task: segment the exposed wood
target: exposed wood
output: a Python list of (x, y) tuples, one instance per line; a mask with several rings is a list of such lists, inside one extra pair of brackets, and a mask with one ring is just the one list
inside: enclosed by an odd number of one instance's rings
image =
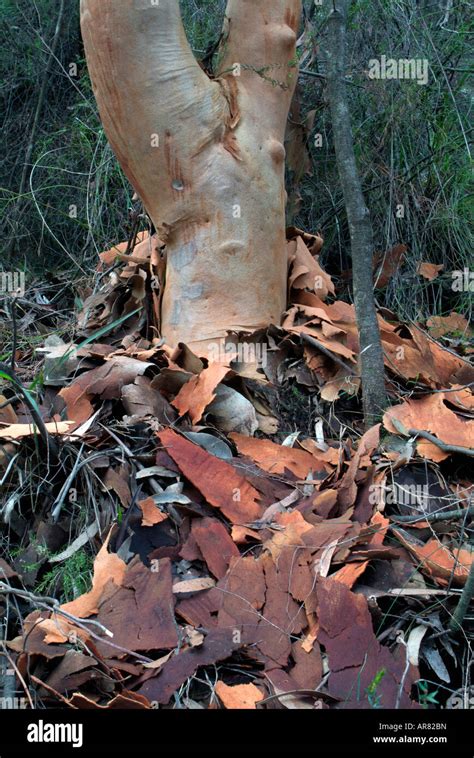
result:
[(162, 332), (170, 346), (182, 341), (205, 354), (207, 345), (223, 339), (228, 330), (253, 330), (279, 321), (286, 306), (287, 267), (285, 234), (284, 139), (286, 120), (297, 77), (296, 42), (301, 13), (301, 0), (228, 0), (220, 66), (215, 80), (210, 79), (196, 61), (185, 35), (177, 0), (162, 0), (155, 6), (147, 0), (125, 3), (114, 0), (81, 0), (81, 23), (89, 71), (106, 134), (125, 172), (146, 207), (159, 235), (167, 244), (166, 280), (162, 302)]

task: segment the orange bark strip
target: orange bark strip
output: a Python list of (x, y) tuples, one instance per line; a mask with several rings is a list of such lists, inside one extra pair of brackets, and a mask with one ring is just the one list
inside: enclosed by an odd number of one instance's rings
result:
[(178, 394), (171, 403), (178, 410), (180, 417), (189, 412), (192, 423), (195, 424), (200, 421), (205, 409), (214, 399), (216, 395), (214, 391), (219, 383), (222, 381), (229, 372), (229, 368), (218, 363), (212, 363), (209, 367), (205, 369), (198, 375), (193, 377), (183, 386)]
[(366, 560), (359, 563), (350, 563), (346, 564), (336, 572), (330, 576), (331, 579), (340, 582), (350, 589), (351, 589), (357, 580), (365, 571), (370, 561)]
[(321, 267), (317, 259), (312, 256), (302, 238), (298, 236), (295, 242), (289, 242), (290, 254), (290, 259), (293, 267), (290, 275), (289, 282), (290, 287), (297, 289), (308, 289), (323, 298), (324, 298), (330, 293), (334, 295), (335, 291), (334, 285), (330, 277)]
[[(467, 447), (472, 447), (474, 436), (474, 421), (463, 418), (450, 409), (446, 404), (452, 402), (451, 394), (457, 395), (456, 405), (462, 397), (462, 391), (458, 393), (438, 393), (430, 395), (418, 400), (409, 400), (397, 406), (392, 407), (385, 414), (383, 420), (385, 428), (391, 433), (399, 433), (391, 419), (399, 420), (407, 430), (411, 429), (424, 430), (433, 434), (443, 442), (449, 444)], [(420, 453), (429, 455), (431, 447), (424, 442), (419, 449)], [(466, 409), (471, 397), (471, 393), (464, 391), (466, 395)]]
[(237, 433), (233, 433), (229, 435), (235, 443), (240, 454), (250, 457), (262, 469), (273, 474), (283, 474), (286, 469), (290, 470), (298, 479), (305, 479), (310, 472), (324, 470), (324, 463), (307, 451), (278, 445), (268, 440), (250, 438)]
[(452, 581), (459, 585), (464, 585), (468, 576), (471, 566), (474, 560), (474, 553), (466, 549), (460, 549), (452, 552), (435, 537), (424, 544), (413, 543), (404, 532), (397, 530), (397, 537), (400, 541), (420, 562), (420, 570), (429, 573), (441, 586), (446, 586), (452, 576)]
[(163, 513), (151, 497), (138, 501), (138, 505), (142, 511), (143, 516), (141, 524), (146, 527), (150, 527), (167, 519), (168, 518), (167, 514)]
[(243, 684), (231, 686), (227, 685), (222, 681), (217, 681), (215, 688), (216, 693), (226, 709), (256, 709), (256, 703), (263, 699), (264, 696), (261, 690), (252, 684)]
[(251, 486), (248, 481), (229, 464), (215, 457), (193, 443), (180, 436), (171, 429), (167, 429), (157, 435), (161, 443), (180, 469), (183, 474), (204, 496), (209, 504), (220, 509), (225, 516), (233, 523), (239, 523), (252, 522), (260, 517), (262, 509), (258, 502), (260, 498), (258, 491)]

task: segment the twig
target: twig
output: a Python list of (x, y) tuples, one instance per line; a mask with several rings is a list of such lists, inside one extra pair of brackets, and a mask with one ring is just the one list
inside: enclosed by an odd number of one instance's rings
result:
[[(52, 506), (52, 520), (56, 522), (62, 509), (66, 495), (69, 491), (72, 483), (81, 469), (88, 464), (97, 459), (103, 457), (105, 451), (96, 452), (81, 460), (80, 459), (85, 443), (82, 444), (72, 470), (62, 487), (61, 490)], [(115, 452), (120, 452), (120, 449), (111, 449), (111, 455)]]
[(96, 626), (102, 631), (109, 636), (113, 633), (97, 621), (88, 619), (81, 619), (61, 609), (58, 599), (45, 596), (38, 596), (25, 590), (14, 587), (0, 580), (0, 591), (9, 594), (14, 594), (26, 600), (39, 608), (43, 608), (51, 612), (58, 613), (68, 619), (75, 623), (79, 622), (83, 624), (88, 624)]
[(415, 523), (421, 521), (425, 521), (432, 523), (448, 519), (462, 518), (466, 516), (474, 515), (474, 506), (471, 506), (465, 509), (461, 508), (447, 511), (437, 511), (430, 513), (426, 513), (415, 516), (391, 516), (392, 520), (405, 523)]
[[(67, 494), (69, 491), (74, 480), (82, 468), (98, 458), (102, 458), (104, 451), (93, 453), (86, 458), (80, 459), (85, 443), (83, 442), (80, 449), (72, 470), (68, 477), (64, 483), (59, 494), (51, 507), (51, 518), (55, 523), (58, 519), (60, 514)], [(120, 448), (111, 448), (110, 453), (120, 452)]]
[[(420, 333), (430, 341), (434, 343), (438, 347), (442, 347), (443, 350), (449, 353), (458, 359), (462, 361), (465, 365), (471, 369), (472, 365), (465, 357), (461, 356), (452, 349), (444, 345), (441, 346), (440, 342), (433, 338), (429, 333), (423, 329), (416, 323), (410, 319), (410, 325), (417, 329)], [(468, 384), (467, 387), (471, 386), (473, 385)], [(459, 389), (462, 389), (462, 385)]]
[(448, 630), (453, 633), (462, 630), (462, 624), (468, 609), (470, 602), (474, 595), (474, 562), (471, 564), (470, 571), (457, 606), (448, 625)]
[(85, 443), (83, 442), (80, 449), (72, 470), (65, 482), (61, 490), (52, 507), (52, 518), (53, 522), (56, 522), (61, 511), (66, 495), (69, 491), (72, 484), (77, 474), (80, 467), (86, 463), (88, 459), (84, 460), (80, 462)]
[[(302, 69), (299, 71), (299, 75), (304, 75), (320, 79), (327, 82), (327, 76), (323, 74), (318, 72), (314, 72), (307, 69)], [(343, 82), (348, 85), (358, 88), (365, 89), (364, 85), (359, 84), (347, 78), (343, 78)]]
[(474, 381), (469, 383), (449, 388), (433, 389), (425, 387), (420, 388), (428, 394), (443, 393), (459, 392), (463, 389), (474, 387)]
[(6, 482), (10, 473), (10, 472), (14, 465), (16, 460), (19, 456), (19, 453), (15, 453), (11, 458), (9, 461), (8, 465), (3, 476), (0, 480), (0, 488)]
[(396, 700), (395, 709), (399, 709), (400, 707), (402, 696), (403, 695), (405, 682), (410, 668), (410, 662), (408, 654), (408, 646), (403, 637), (402, 634), (400, 634), (397, 641), (405, 647), (405, 657), (406, 655), (405, 667), (401, 678)]
[(315, 347), (347, 371), (353, 376), (357, 375), (355, 369), (352, 368), (336, 355), (332, 352), (316, 339), (306, 334), (302, 333), (300, 336), (302, 340)]
[[(13, 697), (15, 696), (16, 686), (14, 679), (10, 674), (6, 665), (5, 665), (0, 668), (0, 691), (3, 698)], [(5, 652), (5, 645), (4, 638), (6, 637), (7, 629), (7, 624), (8, 612), (7, 610), (0, 626), (0, 643)]]
[(429, 441), (436, 445), (440, 449), (445, 452), (464, 454), (471, 457), (474, 457), (474, 449), (456, 445), (445, 443), (434, 435), (424, 430), (412, 429), (406, 429), (402, 423), (397, 419), (389, 415), (389, 419), (392, 424), (399, 433), (406, 436), (420, 437)]
[[(57, 47), (60, 39), (65, 13), (65, 0), (61, 0), (58, 12), (57, 20), (51, 48), (51, 54), (42, 74), (41, 83), (28, 141), (18, 193), (18, 202), (12, 213), (13, 218), (18, 221), (21, 208), (22, 197), (24, 193), (27, 181), (37, 132), (43, 107), (47, 87), (51, 80), (50, 74)], [(7, 258), (13, 247), (15, 240), (15, 235), (12, 236), (7, 249)]]
[(443, 17), (439, 23), (439, 25), (442, 29), (449, 21), (450, 15), (453, 8), (453, 0), (447, 0), (446, 5), (445, 12)]
[(442, 442), (434, 435), (423, 430), (409, 429), (408, 431), (410, 435), (421, 437), (433, 443), (443, 451), (462, 454), (472, 457), (474, 457), (474, 449)]
[(16, 364), (15, 358), (17, 343), (17, 331), (16, 308), (16, 299), (17, 298), (13, 297), (11, 303), (12, 325), (12, 340), (11, 363), (11, 369), (14, 373)]

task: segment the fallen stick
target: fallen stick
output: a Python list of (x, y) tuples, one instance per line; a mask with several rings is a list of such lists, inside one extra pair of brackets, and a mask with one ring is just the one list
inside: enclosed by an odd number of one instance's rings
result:
[(309, 335), (301, 333), (300, 336), (306, 343), (316, 348), (347, 371), (352, 375), (357, 375), (355, 370), (346, 363), (317, 340)]
[(447, 629), (451, 632), (462, 631), (462, 624), (467, 613), (470, 602), (474, 595), (474, 562), (470, 566), (470, 571), (457, 606), (452, 616)]
[(391, 519), (397, 522), (408, 523), (415, 523), (421, 521), (426, 521), (430, 523), (441, 521), (447, 519), (461, 518), (467, 515), (474, 515), (474, 506), (471, 506), (466, 509), (460, 508), (448, 511), (437, 511), (430, 513), (424, 513), (414, 516), (391, 516)]
[(412, 429), (406, 429), (402, 423), (397, 419), (391, 416), (388, 418), (398, 432), (404, 436), (420, 437), (431, 442), (444, 452), (457, 453), (474, 457), (474, 449), (456, 445), (445, 443), (434, 435), (424, 430)]

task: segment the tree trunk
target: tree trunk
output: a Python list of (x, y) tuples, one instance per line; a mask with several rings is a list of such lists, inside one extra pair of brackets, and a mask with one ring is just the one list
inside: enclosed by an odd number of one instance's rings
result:
[(301, 0), (229, 0), (218, 76), (211, 80), (197, 63), (185, 35), (177, 0), (81, 0), (81, 25), (89, 70), (106, 134), (126, 174), (147, 209), (161, 239), (166, 242), (166, 280), (162, 299), (161, 330), (168, 345), (184, 342), (204, 355), (207, 345), (222, 341), (228, 330), (253, 330), (271, 323), (279, 323), (286, 306), (287, 270), (285, 235), (284, 138), (286, 120), (298, 72), (296, 61), (296, 41), (301, 12)]
[(347, 10), (351, 0), (334, 0), (334, 9), (329, 18), (327, 31), (322, 46), (327, 68), (328, 93), (332, 119), (332, 129), (339, 174), (343, 191), (350, 233), (353, 274), (353, 294), (360, 341), (360, 363), (364, 417), (367, 428), (378, 420), (387, 404), (384, 379), (384, 361), (375, 305), (373, 286), (373, 234), (369, 211), (365, 203), (356, 162), (345, 80)]

